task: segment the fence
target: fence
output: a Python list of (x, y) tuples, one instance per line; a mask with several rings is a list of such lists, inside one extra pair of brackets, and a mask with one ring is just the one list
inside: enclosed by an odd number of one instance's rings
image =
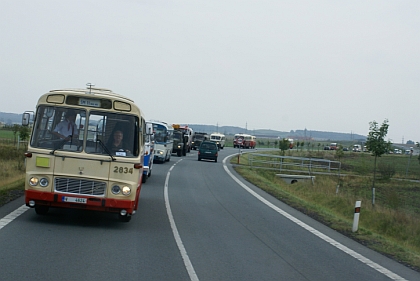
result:
[(26, 140), (20, 140), (19, 135), (17, 138), (17, 141), (15, 141), (12, 139), (4, 138), (0, 138), (0, 144), (2, 145), (15, 146), (15, 144), (17, 149), (23, 147), (27, 148), (28, 144), (28, 141)]
[(249, 166), (253, 168), (259, 168), (275, 170), (281, 172), (306, 173), (310, 175), (315, 174), (340, 175), (341, 162), (337, 161), (333, 161), (324, 159), (314, 158), (310, 158), (287, 156), (280, 156), (267, 154), (263, 154), (247, 153)]

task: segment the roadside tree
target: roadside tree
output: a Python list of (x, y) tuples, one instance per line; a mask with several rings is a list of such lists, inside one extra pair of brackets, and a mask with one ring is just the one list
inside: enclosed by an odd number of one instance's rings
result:
[(366, 144), (367, 149), (371, 152), (374, 157), (374, 170), (372, 186), (372, 205), (375, 206), (375, 184), (376, 176), (377, 158), (386, 153), (389, 145), (385, 138), (388, 132), (389, 125), (387, 119), (385, 119), (381, 126), (375, 121), (370, 122), (369, 135), (368, 133)]
[(339, 162), (344, 155), (343, 148), (342, 144), (341, 146), (340, 144), (335, 152), (335, 156), (338, 160)]
[[(26, 126), (20, 126), (19, 131), (19, 141), (24, 141), (28, 140), (29, 139), (30, 131), (28, 127)], [(27, 143), (25, 142), (25, 147), (27, 147)]]
[(14, 145), (16, 145), (17, 141), (17, 135), (19, 131), (20, 127), (18, 124), (14, 124), (12, 127), (12, 129), (14, 137)]
[(283, 156), (285, 155), (285, 151), (289, 149), (290, 145), (290, 143), (288, 139), (285, 138), (283, 139), (279, 142), (279, 149), (280, 149)]

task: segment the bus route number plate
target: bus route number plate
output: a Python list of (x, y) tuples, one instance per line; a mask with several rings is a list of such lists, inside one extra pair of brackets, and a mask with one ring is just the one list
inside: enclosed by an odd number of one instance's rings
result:
[(87, 203), (87, 199), (86, 198), (82, 198), (70, 197), (63, 196), (62, 199), (63, 202), (78, 203), (82, 204), (86, 204)]

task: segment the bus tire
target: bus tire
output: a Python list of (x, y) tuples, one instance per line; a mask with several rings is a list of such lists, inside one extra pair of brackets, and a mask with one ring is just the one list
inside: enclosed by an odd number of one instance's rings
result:
[(45, 215), (47, 214), (49, 210), (49, 206), (41, 205), (37, 205), (36, 204), (35, 209), (36, 214), (41, 215)]
[(180, 150), (177, 151), (177, 156), (180, 157), (181, 157), (181, 153), (182, 154)]
[(125, 215), (126, 216), (122, 216), (120, 213), (118, 216), (118, 217), (121, 222), (129, 222), (131, 220), (131, 216)]
[(147, 179), (147, 175), (143, 174), (142, 177), (142, 183), (146, 183)]

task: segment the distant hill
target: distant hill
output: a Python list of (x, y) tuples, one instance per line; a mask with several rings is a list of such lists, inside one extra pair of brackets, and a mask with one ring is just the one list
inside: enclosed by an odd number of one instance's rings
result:
[[(312, 140), (326, 141), (330, 140), (341, 141), (366, 141), (366, 136), (356, 134), (332, 132), (328, 132), (308, 130), (293, 130), (289, 132), (279, 131), (268, 129), (264, 129), (248, 130), (244, 128), (232, 126), (218, 126), (212, 125), (190, 124), (188, 125), (197, 132), (203, 132), (208, 133), (219, 132), (228, 135), (232, 135), (240, 133), (246, 133), (254, 135), (258, 138), (289, 138), (305, 140), (314, 139)], [(22, 114), (8, 113), (0, 112), (0, 122), (6, 124), (21, 124), (22, 118)]]
[(0, 112), (0, 121), (1, 123), (9, 125), (14, 124), (21, 124), (22, 120), (22, 114), (8, 113)]

